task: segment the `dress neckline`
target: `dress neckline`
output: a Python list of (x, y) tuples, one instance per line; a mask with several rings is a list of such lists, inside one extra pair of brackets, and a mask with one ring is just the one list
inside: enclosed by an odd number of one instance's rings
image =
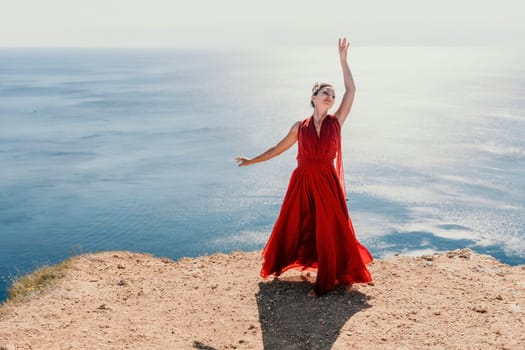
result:
[(317, 133), (317, 129), (315, 125), (315, 119), (313, 115), (311, 117), (312, 122), (315, 134), (316, 134), (317, 138), (317, 140), (320, 140), (322, 134), (323, 126), (323, 125), (325, 121), (329, 116), (328, 113), (323, 119), (321, 122), (319, 130), (319, 133)]

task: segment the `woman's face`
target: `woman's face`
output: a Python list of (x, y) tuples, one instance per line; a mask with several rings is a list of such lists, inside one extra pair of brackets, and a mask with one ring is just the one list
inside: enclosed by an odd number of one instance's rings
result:
[(313, 100), (315, 106), (323, 105), (328, 107), (329, 109), (334, 104), (335, 96), (335, 92), (333, 88), (329, 86), (327, 86), (322, 88), (318, 91), (316, 95), (312, 96), (312, 102)]

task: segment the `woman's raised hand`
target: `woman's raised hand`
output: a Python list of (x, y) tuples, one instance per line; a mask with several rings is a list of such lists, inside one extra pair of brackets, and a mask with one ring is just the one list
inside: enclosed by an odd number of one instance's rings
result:
[(347, 54), (349, 45), (349, 43), (346, 38), (340, 38), (338, 42), (338, 46), (340, 59), (342, 62), (346, 62), (347, 58)]
[(236, 157), (235, 160), (238, 166), (245, 166), (249, 165), (249, 159), (244, 157)]

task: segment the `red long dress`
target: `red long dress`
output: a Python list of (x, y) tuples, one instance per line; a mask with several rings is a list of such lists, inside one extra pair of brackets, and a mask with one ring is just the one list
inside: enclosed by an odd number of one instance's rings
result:
[(291, 268), (302, 270), (307, 269), (317, 271), (317, 277), (314, 289), (319, 296), (333, 289), (340, 283), (365, 283), (373, 280), (366, 266), (373, 259), (368, 251), (356, 238), (352, 223), (347, 209), (341, 158), (341, 127), (336, 117), (328, 115), (323, 121), (318, 137), (312, 116), (301, 122), (298, 133), (298, 166), (293, 173), (280, 212), (269, 239), (263, 251), (263, 264), (260, 276), (278, 275)]

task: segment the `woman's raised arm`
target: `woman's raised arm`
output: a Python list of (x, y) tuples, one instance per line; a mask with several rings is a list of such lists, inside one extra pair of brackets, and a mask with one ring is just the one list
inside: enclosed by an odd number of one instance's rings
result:
[(279, 142), (274, 146), (270, 148), (261, 154), (253, 158), (237, 157), (236, 156), (235, 160), (239, 166), (246, 166), (265, 161), (269, 160), (277, 156), (285, 151), (291, 147), (297, 141), (300, 122), (296, 122), (291, 128), (287, 135)]
[(343, 72), (344, 83), (345, 87), (345, 91), (340, 105), (335, 114), (341, 126), (342, 126), (346, 119), (351, 109), (354, 100), (356, 89), (352, 74), (348, 65), (347, 60), (347, 55), (349, 44), (346, 38), (342, 38), (344, 39), (339, 39), (338, 45), (340, 61)]

